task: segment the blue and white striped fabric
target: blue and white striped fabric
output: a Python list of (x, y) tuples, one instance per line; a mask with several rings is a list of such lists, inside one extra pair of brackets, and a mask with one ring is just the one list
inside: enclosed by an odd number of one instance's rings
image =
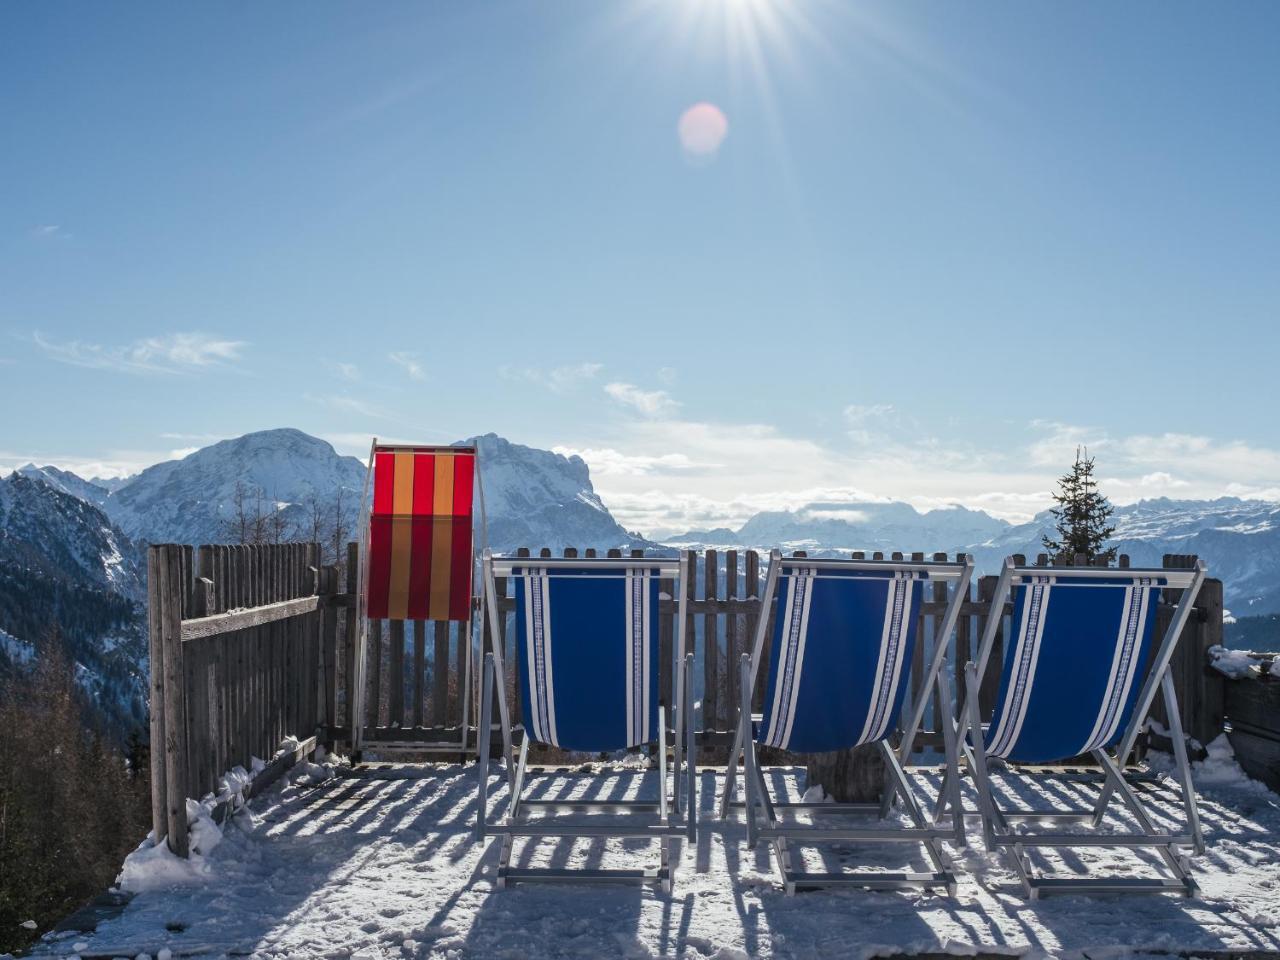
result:
[(767, 692), (758, 743), (802, 753), (831, 751), (884, 739), (895, 729), (909, 677), (925, 572), (874, 571), (791, 568), (779, 577), (778, 603)]
[(1115, 743), (1123, 733), (1137, 698), (1151, 642), (1162, 578), (1073, 578), (1068, 571), (1027, 577), (1013, 591), (1014, 610), (996, 707), (985, 741), (988, 754), (1017, 762), (1042, 763), (1065, 760)]
[(589, 752), (622, 750), (650, 742), (657, 737), (658, 697), (658, 570), (641, 566), (623, 569), (557, 568), (551, 576), (544, 567), (515, 570), (516, 634), (524, 724), (533, 741), (570, 750)]

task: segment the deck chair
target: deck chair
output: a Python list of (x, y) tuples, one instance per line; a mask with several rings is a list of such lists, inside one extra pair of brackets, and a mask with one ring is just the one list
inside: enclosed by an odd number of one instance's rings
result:
[[(1193, 896), (1197, 889), (1180, 848), (1204, 849), (1176, 696), (1168, 665), (1206, 574), (1203, 562), (1191, 570), (1066, 567), (1020, 567), (1009, 558), (999, 575), (977, 662), (967, 663), (965, 702), (960, 718), (966, 732), (965, 761), (973, 776), (988, 849), (1006, 853), (1030, 899), (1049, 893), (1165, 892)], [(1101, 794), (1091, 810), (1008, 809), (997, 802), (990, 779), (990, 766), (1060, 763), (1087, 754), (1101, 767)], [(1186, 832), (1173, 833), (1157, 827), (1124, 772), (1158, 689), (1163, 693), (1186, 814)], [(1117, 847), (1154, 850), (1168, 872), (1149, 877), (1094, 877), (1047, 875), (1036, 871), (1027, 852), (1036, 848)], [(977, 690), (988, 667), (1006, 601), (1012, 592), (1011, 627), (991, 723), (981, 724)], [(1153, 645), (1159, 596), (1166, 588), (1183, 591), (1160, 644)], [(1116, 795), (1138, 826), (1131, 832), (1098, 831)], [(1036, 827), (1037, 823), (1090, 823), (1087, 833), (1052, 831)]]
[[(799, 889), (837, 885), (890, 889), (912, 886), (944, 886), (954, 895), (956, 883), (940, 841), (963, 842), (963, 817), (955, 816), (950, 831), (933, 826), (923, 814), (901, 762), (909, 757), (932, 690), (949, 713), (955, 700), (942, 667), (973, 568), (972, 560), (960, 563), (790, 558), (775, 550), (771, 554), (760, 619), (750, 656), (743, 655), (739, 667), (741, 713), (719, 808), (723, 818), (733, 804), (740, 755), (742, 759), (748, 841), (753, 847), (762, 839), (771, 843), (788, 895)], [(756, 748), (764, 746), (800, 753), (827, 752), (876, 743), (886, 766), (885, 792), (880, 804), (784, 803), (771, 798), (760, 769)], [(921, 844), (934, 870), (928, 872), (805, 872), (794, 867), (789, 842), (805, 845), (843, 841)], [(909, 683), (924, 584), (931, 580), (953, 584), (930, 661), (914, 697), (914, 705), (897, 753), (888, 742), (896, 732)], [(878, 813), (883, 821), (896, 799), (900, 798), (911, 826), (821, 827), (781, 820), (780, 814), (799, 807), (813, 814)], [(759, 719), (749, 712), (775, 596), (776, 606), (767, 689)], [(958, 773), (957, 734), (950, 722), (942, 722), (946, 766)]]
[[(384, 752), (435, 752), (464, 753), (468, 752), (473, 622), (472, 590), (476, 559), (473, 545), (475, 493), (479, 491), (480, 531), (483, 542), (486, 528), (478, 452), (474, 446), (382, 445), (373, 439), (362, 500), (356, 672), (351, 705), (352, 749), (357, 758), (366, 746)], [(464, 648), (458, 739), (436, 740), (414, 739), (406, 730), (395, 739), (367, 740), (365, 726), (368, 626), (370, 620), (456, 622), (463, 625), (456, 641)]]
[[(523, 881), (602, 881), (659, 885), (670, 893), (674, 873), (673, 844), (680, 837), (695, 841), (697, 817), (695, 740), (692, 721), (692, 654), (685, 655), (687, 560), (682, 559), (594, 559), (496, 558), (486, 553), (483, 563), (485, 606), (494, 643), (485, 657), (481, 693), (477, 841), (490, 834), (503, 838), (496, 886)], [(529, 747), (534, 743), (576, 752), (612, 752), (657, 745), (658, 799), (605, 802), (526, 799)], [(659, 863), (638, 869), (517, 868), (510, 865), (515, 839), (549, 837), (644, 838), (659, 841)], [(523, 721), (517, 757), (506, 699), (501, 623), (496, 576), (514, 580), (516, 669)], [(659, 580), (675, 581), (679, 605), (671, 675), (674, 705), (659, 701)], [(492, 707), (496, 697), (509, 790), (505, 813), (496, 823), (486, 822)], [(622, 815), (608, 822), (560, 816), (555, 813), (589, 813)], [(668, 742), (673, 746), (673, 762), (668, 769)]]

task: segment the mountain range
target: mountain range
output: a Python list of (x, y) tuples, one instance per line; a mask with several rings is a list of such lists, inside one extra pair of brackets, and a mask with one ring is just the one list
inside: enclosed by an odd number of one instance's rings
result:
[[(993, 573), (1006, 555), (1021, 554), (1031, 558), (1044, 551), (1041, 539), (1054, 531), (1054, 519), (1047, 510), (1018, 525), (960, 506), (921, 512), (904, 503), (818, 503), (787, 511), (762, 512), (750, 518), (741, 528), (692, 531), (667, 541), (681, 547), (749, 547), (761, 549), (805, 550), (814, 555), (833, 555), (854, 550), (963, 552), (973, 555), (980, 571)], [(1196, 554), (1205, 561), (1213, 575), (1224, 581), (1224, 602), (1239, 616), (1280, 612), (1280, 503), (1226, 497), (1207, 501), (1156, 499), (1116, 507), (1112, 520), (1116, 530), (1110, 542), (1136, 566), (1160, 566), (1164, 554)]]
[[(29, 464), (0, 480), (0, 671), (30, 659), (55, 623), (84, 683), (110, 717), (128, 725), (145, 716), (146, 663), (144, 549), (148, 542), (208, 543), (232, 541), (247, 512), (271, 519), (275, 536), (311, 538), (319, 517), (343, 525), (335, 539), (353, 536), (366, 470), (360, 459), (339, 455), (328, 442), (293, 429), (277, 429), (221, 441), (180, 459), (156, 464), (125, 480), (85, 479), (54, 467)], [(757, 513), (740, 527), (693, 531), (660, 545), (620, 526), (595, 490), (583, 459), (523, 446), (490, 434), (469, 439), (480, 448), (489, 546), (502, 553), (524, 546), (668, 549), (675, 547), (774, 547), (830, 555), (855, 550), (968, 552), (989, 572), (1009, 553), (1038, 554), (1042, 535), (1053, 528), (1047, 511), (1020, 525), (960, 506), (921, 512), (901, 502), (816, 502), (794, 510)], [(1224, 582), (1226, 603), (1237, 616), (1274, 626), (1280, 606), (1280, 504), (1223, 497), (1212, 501), (1151, 500), (1115, 508), (1115, 545), (1137, 565), (1159, 565), (1163, 553), (1198, 553)]]

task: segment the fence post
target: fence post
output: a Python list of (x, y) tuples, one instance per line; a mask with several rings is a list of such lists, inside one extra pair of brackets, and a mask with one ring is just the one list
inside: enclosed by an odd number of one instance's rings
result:
[(181, 631), (183, 594), (181, 546), (167, 544), (150, 547), (158, 577), (156, 592), (163, 690), (164, 735), (162, 745), (164, 757), (167, 840), (171, 851), (182, 858), (189, 853), (184, 786), (187, 782), (185, 683)]
[(148, 549), (147, 563), (149, 659), (150, 671), (150, 758), (152, 826), (155, 843), (163, 842), (167, 836), (167, 804), (165, 756), (163, 746), (165, 742), (165, 723), (163, 653), (161, 624), (162, 620), (161, 600), (162, 592), (160, 568), (161, 555), (157, 546)]

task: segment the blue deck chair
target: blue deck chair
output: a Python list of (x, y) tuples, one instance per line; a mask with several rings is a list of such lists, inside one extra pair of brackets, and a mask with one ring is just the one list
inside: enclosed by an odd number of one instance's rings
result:
[[(1197, 890), (1181, 847), (1203, 852), (1203, 842), (1169, 663), (1206, 574), (1203, 562), (1190, 570), (1069, 567), (1020, 567), (1008, 559), (998, 579), (977, 663), (967, 663), (965, 703), (960, 715), (967, 739), (962, 751), (974, 779), (988, 849), (1005, 851), (1030, 898), (1049, 893), (1165, 892), (1193, 896)], [(1072, 811), (1003, 808), (991, 789), (989, 767), (1057, 763), (1088, 755), (1100, 765), (1101, 792), (1093, 809)], [(1156, 826), (1124, 772), (1159, 687), (1163, 693), (1187, 820), (1185, 833), (1173, 833)], [(1168, 870), (1151, 877), (1051, 876), (1035, 871), (1027, 853), (1035, 848), (1087, 847), (1152, 848)], [(990, 659), (1009, 593), (1013, 593), (1011, 627), (991, 723), (981, 724), (977, 691)], [(1115, 795), (1138, 825), (1131, 833), (1098, 831)], [(1162, 640), (1155, 644), (1157, 606), (1162, 590), (1183, 591)], [(1079, 833), (1035, 829), (1035, 823), (1090, 823), (1094, 829)], [(941, 809), (952, 797), (944, 790)]]
[[(486, 821), (490, 736), (480, 736), (478, 839), (490, 834), (503, 838), (496, 886), (523, 881), (604, 881), (661, 885), (669, 893), (675, 871), (671, 852), (676, 838), (696, 839), (696, 767), (694, 733), (687, 706), (692, 704), (692, 655), (685, 655), (687, 561), (683, 559), (596, 559), (496, 558), (486, 552), (483, 562), (485, 602), (492, 638), (502, 637), (495, 577), (509, 577), (515, 584), (515, 636), (517, 680), (523, 720), (517, 757), (506, 700), (505, 670), (500, 641), (485, 658), (480, 730), (491, 730), (492, 696), (496, 692), (510, 792), (504, 817), (493, 824)], [(656, 745), (659, 796), (655, 801), (570, 802), (524, 798), (529, 748), (534, 743), (576, 752), (616, 752)], [(510, 865), (514, 839), (551, 837), (645, 838), (659, 841), (660, 859), (655, 867), (633, 869), (514, 868)], [(672, 707), (659, 701), (660, 578), (674, 581), (680, 599), (672, 658)], [(545, 815), (565, 812), (623, 814), (607, 823)], [(668, 742), (673, 747), (668, 768)]]
[[(932, 690), (948, 714), (941, 723), (946, 766), (956, 773), (951, 789), (958, 783), (958, 739), (951, 720), (954, 698), (942, 667), (973, 570), (972, 562), (881, 561), (789, 558), (772, 551), (762, 604), (766, 612), (776, 604), (768, 682), (761, 716), (742, 709), (719, 807), (723, 818), (733, 804), (739, 755), (742, 760), (749, 845), (768, 840), (773, 847), (786, 891), (841, 884), (882, 890), (913, 886), (944, 886), (954, 895), (955, 881), (940, 843), (944, 838), (963, 844), (963, 817), (956, 815), (950, 830), (934, 827), (922, 812), (901, 762), (908, 758)], [(876, 743), (885, 762), (885, 791), (881, 804), (785, 803), (772, 799), (761, 774), (756, 748), (765, 746), (802, 754), (832, 751)], [(837, 841), (896, 842), (922, 846), (934, 869), (929, 872), (866, 871), (825, 873), (803, 872), (794, 867), (789, 842), (805, 845)], [(910, 681), (913, 649), (924, 640), (917, 636), (924, 584), (930, 581), (952, 584), (928, 666), (916, 692), (898, 753), (889, 744), (899, 724)], [(896, 799), (900, 797), (911, 826), (819, 827), (781, 820), (779, 813), (801, 807), (813, 814), (878, 812), (883, 820)], [(740, 704), (750, 705), (767, 633), (768, 616), (761, 616), (750, 657), (744, 655), (739, 666)]]

